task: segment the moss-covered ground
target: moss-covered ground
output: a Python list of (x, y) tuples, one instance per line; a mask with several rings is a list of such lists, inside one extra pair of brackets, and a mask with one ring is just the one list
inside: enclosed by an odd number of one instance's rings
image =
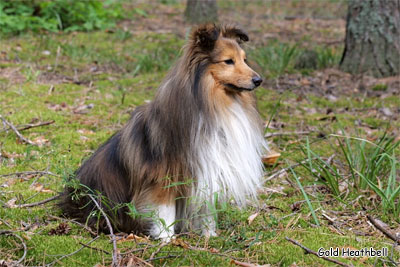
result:
[[(58, 218), (60, 211), (51, 202), (30, 208), (11, 208), (16, 204), (32, 203), (52, 197), (62, 190), (65, 177), (71, 173), (103, 142), (128, 120), (130, 112), (153, 97), (158, 85), (180, 53), (186, 37), (174, 32), (156, 32), (146, 29), (129, 31), (132, 20), (112, 31), (82, 33), (36, 34), (31, 33), (0, 39), (0, 114), (15, 126), (45, 122), (51, 124), (20, 131), (23, 136), (40, 145), (36, 146), (25, 144), (4, 124), (0, 122), (0, 231), (9, 230), (21, 237), (28, 250), (22, 264), (30, 266), (53, 264), (67, 266), (79, 266), (110, 265), (112, 248), (109, 236), (103, 235), (75, 254), (65, 257), (93, 239), (89, 232), (79, 225)], [(132, 239), (122, 235), (118, 247), (127, 262), (140, 265), (187, 266), (227, 266), (242, 263), (277, 266), (326, 266), (332, 264), (309, 254), (285, 240), (287, 236), (314, 250), (332, 247), (360, 249), (366, 247), (389, 248), (390, 257), (374, 258), (335, 258), (345, 263), (357, 266), (390, 266), (400, 260), (399, 249), (367, 221), (368, 214), (380, 219), (389, 231), (398, 232), (400, 228), (398, 214), (383, 208), (381, 198), (371, 188), (355, 189), (342, 185), (341, 191), (348, 196), (337, 197), (300, 165), (294, 169), (311, 203), (310, 209), (290, 169), (266, 182), (258, 204), (254, 203), (241, 210), (232, 205), (220, 207), (218, 237), (205, 238), (192, 233), (179, 236), (176, 241), (160, 248), (160, 242), (143, 237)], [(269, 44), (259, 36), (255, 45), (246, 47), (254, 67), (268, 78), (257, 92), (259, 110), (268, 127), (266, 133), (287, 133), (268, 138), (271, 148), (282, 154), (275, 165), (266, 167), (265, 178), (308, 157), (303, 149), (308, 139), (312, 150), (325, 159), (333, 158), (339, 168), (344, 180), (349, 179), (349, 171), (339, 145), (340, 138), (336, 138), (330, 134), (347, 135), (375, 142), (385, 133), (399, 139), (400, 120), (399, 85), (390, 80), (377, 80), (370, 78), (364, 82), (335, 70), (343, 48), (340, 43), (331, 48), (317, 43), (314, 47), (319, 56), (318, 63), (314, 69), (295, 69), (295, 59), (279, 46), (281, 41), (291, 47), (286, 37)], [(24, 251), (21, 240), (13, 235), (0, 234), (0, 261), (15, 261), (22, 257)], [(324, 29), (314, 36), (296, 39), (296, 53), (301, 53), (313, 38), (334, 38)], [(280, 60), (281, 68), (272, 67), (268, 57), (272, 53), (278, 59), (288, 57), (287, 62)], [(150, 8), (141, 7), (150, 15), (137, 19), (143, 24), (145, 20), (157, 19)], [(44, 175), (23, 174), (6, 176), (1, 175), (27, 171), (46, 171)], [(68, 225), (67, 230), (52, 234), (57, 227), (65, 221)], [(166, 5), (166, 10), (175, 9), (182, 12), (182, 4)], [(271, 51), (257, 59), (257, 51), (266, 47)], [(230, 10), (236, 7), (226, 3), (221, 6), (222, 10)], [(252, 32), (265, 31), (265, 27), (252, 28)], [(319, 226), (310, 211), (315, 211)], [(393, 155), (399, 160), (398, 148)], [(382, 175), (380, 184), (387, 183)], [(398, 206), (398, 195), (393, 202)], [(306, 135), (297, 132), (308, 131)]]

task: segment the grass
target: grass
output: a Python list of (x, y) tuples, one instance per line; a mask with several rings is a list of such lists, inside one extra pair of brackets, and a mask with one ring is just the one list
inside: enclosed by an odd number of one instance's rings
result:
[[(398, 173), (398, 149), (400, 141), (395, 141), (394, 138), (387, 137), (386, 133), (375, 142), (372, 142), (362, 138), (354, 137), (350, 137), (346, 134), (340, 135), (334, 135), (338, 144), (334, 155), (339, 159), (333, 161), (333, 157), (328, 160), (324, 159), (313, 151), (310, 147), (308, 139), (303, 151), (309, 162), (302, 165), (311, 176), (316, 178), (316, 182), (322, 184), (337, 198), (344, 200), (349, 199), (353, 200), (360, 195), (360, 192), (368, 190), (380, 197), (379, 205), (382, 209), (384, 213), (393, 214), (396, 218), (399, 214), (399, 200), (400, 186), (396, 178)], [(367, 205), (372, 204), (363, 202)], [(294, 176), (297, 176), (294, 171)]]
[(269, 77), (274, 77), (278, 76), (282, 74), (286, 71), (290, 71), (292, 68), (292, 63), (298, 52), (296, 45), (282, 44), (275, 42), (267, 46), (262, 47), (258, 49), (254, 50), (251, 56)]
[(338, 66), (340, 58), (342, 53), (341, 49), (318, 46), (311, 49), (302, 48), (296, 44), (285, 43), (281, 43), (277, 41), (271, 41), (268, 45), (259, 47), (250, 52), (250, 57), (262, 70), (265, 75), (270, 78), (275, 78), (287, 73), (292, 73), (296, 71), (299, 71), (307, 74), (317, 69), (323, 69)]
[[(152, 261), (153, 265), (183, 266), (192, 265), (230, 266), (232, 257), (244, 262), (285, 266), (295, 265), (310, 266), (324, 266), (328, 263), (311, 255), (305, 255), (302, 250), (286, 241), (285, 236), (298, 240), (307, 247), (316, 250), (320, 247), (372, 247), (376, 249), (392, 246), (366, 223), (365, 213), (378, 217), (390, 226), (398, 228), (398, 170), (399, 152), (398, 141), (383, 133), (400, 127), (399, 120), (391, 120), (391, 130), (383, 127), (388, 124), (385, 119), (365, 112), (356, 112), (351, 109), (373, 109), (384, 107), (394, 109), (399, 106), (395, 95), (384, 98), (370, 97), (361, 100), (359, 95), (344, 95), (335, 102), (308, 92), (303, 99), (298, 99), (298, 93), (289, 91), (280, 92), (260, 87), (257, 92), (259, 111), (269, 127), (268, 131), (297, 131), (306, 127), (312, 131), (308, 138), (294, 135), (273, 137), (271, 146), (283, 154), (276, 167), (266, 167), (267, 174), (308, 158), (317, 158), (265, 184), (266, 190), (260, 194), (260, 203), (242, 210), (230, 205), (215, 208), (220, 212), (218, 218), (219, 236), (208, 239), (192, 234), (179, 237), (179, 241), (163, 247), (157, 256), (172, 256)], [(63, 179), (71, 173), (103, 142), (128, 120), (130, 111), (152, 98), (158, 85), (179, 53), (184, 41), (173, 34), (131, 33), (122, 30), (111, 32), (70, 33), (51, 34), (40, 36), (29, 34), (2, 40), (2, 55), (0, 63), (0, 113), (16, 126), (34, 121), (46, 121), (55, 120), (54, 124), (22, 131), (23, 135), (31, 140), (43, 140), (44, 146), (30, 146), (18, 142), (13, 132), (0, 130), (0, 174), (32, 170), (49, 170), (58, 176), (0, 177), (0, 205), (14, 199), (19, 203), (40, 201), (54, 195), (63, 188)], [(100, 250), (85, 248), (78, 253), (57, 262), (61, 256), (75, 251), (93, 239), (88, 232), (75, 224), (68, 223), (72, 230), (62, 235), (49, 235), (50, 230), (58, 227), (61, 221), (52, 217), (60, 212), (55, 206), (47, 205), (22, 209), (0, 208), (0, 229), (17, 230), (29, 248), (24, 265), (43, 265), (55, 261), (64, 266), (92, 266), (98, 264), (106, 265), (111, 263), (111, 256), (103, 251), (112, 252), (112, 245), (104, 234), (89, 245)], [(273, 78), (289, 72), (299, 73), (294, 67), (297, 56), (303, 52), (301, 45), (275, 43), (249, 51), (254, 60)], [(144, 239), (140, 241), (128, 240), (117, 244), (121, 252), (137, 249), (136, 256), (147, 260), (158, 248), (158, 242)], [(11, 236), (0, 235), (0, 260), (18, 260), (23, 251), (19, 240)], [(315, 47), (319, 56), (317, 69), (335, 64), (341, 47), (326, 49)], [(357, 266), (372, 265), (377, 261), (378, 266), (388, 265), (387, 258), (364, 258), (344, 259), (338, 259)], [(324, 120), (328, 108), (333, 110), (337, 120)], [(377, 129), (370, 133), (370, 128), (355, 125), (357, 120)], [(336, 225), (326, 219), (323, 214), (335, 218)], [(343, 182), (350, 191), (347, 196), (343, 194)], [(25, 225), (33, 226), (28, 232), (19, 230)], [(399, 253), (395, 250), (393, 259), (399, 261)], [(257, 217), (249, 225), (248, 218), (252, 215)], [(326, 161), (335, 154), (331, 163)]]

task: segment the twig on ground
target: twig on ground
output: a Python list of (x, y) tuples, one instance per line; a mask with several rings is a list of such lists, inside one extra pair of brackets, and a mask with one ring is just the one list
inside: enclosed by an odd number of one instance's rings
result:
[(2, 115), (0, 115), (0, 119), (4, 122), (3, 123), (10, 127), (12, 131), (16, 134), (19, 139), (24, 142), (31, 145), (38, 146), (38, 144), (37, 144), (32, 141), (28, 139), (23, 136), (22, 135), (14, 125), (6, 120)]
[(385, 235), (392, 240), (398, 244), (400, 243), (400, 238), (398, 238), (393, 234), (391, 233), (376, 221), (372, 216), (368, 215), (367, 216), (368, 220), (379, 230)]
[(147, 261), (146, 259), (146, 262), (150, 262), (151, 261), (163, 259), (174, 258), (178, 257), (178, 255), (165, 255), (167, 256), (162, 256), (148, 259)]
[(120, 255), (124, 255), (133, 253), (138, 252), (144, 251), (150, 248), (152, 248), (156, 246), (156, 245), (147, 244), (146, 242), (146, 246), (142, 248), (138, 248), (134, 249), (124, 252), (120, 253)]
[(9, 205), (5, 204), (10, 208), (22, 208), (33, 207), (45, 204), (52, 201), (57, 199), (60, 198), (61, 195), (57, 195), (37, 202), (24, 204), (17, 204)]
[(57, 177), (59, 177), (60, 176), (49, 171), (26, 171), (24, 172), (18, 172), (6, 174), (0, 175), (0, 177), (18, 176), (31, 175), (49, 175)]
[(5, 220), (1, 218), (0, 217), (0, 222), (1, 222), (7, 226), (7, 227), (12, 228), (12, 226)]
[(162, 242), (159, 247), (158, 247), (156, 251), (153, 252), (148, 260), (145, 261), (152, 261), (155, 257), (161, 250), (164, 247), (168, 245), (168, 242)]
[(216, 255), (228, 258), (239, 261), (241, 260), (243, 260), (236, 257), (221, 252), (217, 252), (211, 251), (207, 248), (192, 246), (188, 244), (187, 243), (188, 247), (187, 248), (192, 250), (203, 251), (210, 253), (214, 255)]
[(24, 250), (22, 257), (15, 263), (19, 264), (22, 263), (22, 262), (25, 258), (27, 254), (27, 247), (25, 243), (22, 238), (18, 235), (14, 233), (10, 234), (12, 235), (20, 240), (22, 245), (24, 249)]
[(231, 265), (235, 264), (236, 265), (244, 267), (255, 267), (260, 265), (256, 265), (252, 263), (244, 262), (235, 260), (231, 260)]
[(3, 235), (12, 234), (18, 232), (29, 231), (27, 230), (31, 229), (34, 224), (30, 224), (28, 225), (22, 229), (14, 230), (0, 230), (0, 235), (5, 234)]
[(391, 251), (389, 256), (388, 254), (389, 261), (393, 263), (395, 267), (396, 266), (400, 266), (400, 262), (396, 262), (393, 258), (393, 254), (394, 250), (398, 244), (397, 242), (394, 242), (391, 248)]
[[(294, 164), (290, 166), (277, 171), (273, 173), (266, 178), (265, 177), (264, 182), (267, 181), (271, 180), (288, 171), (289, 170), (299, 166), (309, 161), (309, 159), (307, 159), (295, 164)], [(314, 158), (310, 159), (312, 160), (316, 159)]]
[(63, 259), (71, 256), (79, 252), (93, 242), (99, 238), (101, 237), (99, 236), (98, 236), (94, 238), (88, 242), (80, 248), (77, 250), (68, 254), (64, 255), (50, 263), (45, 266), (51, 266), (55, 264), (57, 262)]
[(99, 251), (103, 253), (108, 254), (108, 255), (111, 254), (111, 253), (105, 250), (98, 248), (87, 245), (81, 242), (79, 242), (79, 244), (87, 248), (93, 249), (94, 250)]
[[(50, 121), (41, 122), (30, 124), (28, 124), (17, 126), (14, 127), (19, 131), (21, 131), (37, 127), (49, 125), (54, 123), (56, 121), (52, 120)], [(11, 129), (11, 127), (9, 127), (9, 128), (1, 130), (0, 131), (1, 132), (7, 131)]]
[(282, 132), (268, 133), (264, 135), (265, 138), (269, 138), (277, 136), (281, 136), (296, 135), (306, 135), (312, 132), (308, 131), (300, 131), (298, 132)]
[(56, 216), (52, 215), (49, 215), (49, 217), (53, 219), (60, 220), (67, 222), (70, 222), (75, 224), (83, 228), (90, 233), (93, 237), (98, 235), (98, 233), (94, 232), (91, 228), (85, 225), (74, 220), (72, 220)]
[(113, 246), (112, 261), (112, 267), (115, 267), (119, 266), (119, 254), (117, 249), (117, 245), (116, 238), (114, 234), (112, 226), (108, 218), (106, 213), (104, 211), (100, 206), (99, 204), (91, 194), (88, 195), (105, 218), (107, 225), (110, 231), (110, 235), (112, 239)]
[(306, 247), (297, 241), (287, 237), (285, 237), (286, 240), (302, 248), (306, 253), (307, 254), (311, 254), (317, 256), (317, 257), (333, 263), (337, 264), (341, 266), (345, 266), (349, 267), (353, 265), (349, 265), (331, 258), (323, 256), (319, 256), (318, 253)]
[(0, 230), (0, 235), (2, 235), (5, 234), (3, 235), (11, 234), (15, 231), (11, 230)]
[(152, 267), (154, 266), (143, 259), (137, 256), (132, 254), (131, 257), (130, 256), (128, 263), (124, 266), (140, 266), (142, 265), (132, 262), (135, 260), (136, 260), (142, 263), (146, 266), (148, 266)]
[(13, 266), (19, 266), (21, 263), (25, 258), (27, 254), (27, 247), (23, 239), (18, 235), (14, 233), (17, 231), (9, 230), (1, 230), (0, 233), (0, 235), (4, 234), (5, 235), (13, 236), (20, 240), (24, 250), (22, 257), (17, 261), (13, 261), (12, 267)]

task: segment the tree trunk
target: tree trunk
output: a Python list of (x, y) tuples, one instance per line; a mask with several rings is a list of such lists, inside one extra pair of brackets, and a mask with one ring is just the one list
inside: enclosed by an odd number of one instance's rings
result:
[(196, 24), (201, 23), (209, 22), (213, 22), (217, 21), (218, 17), (217, 12), (217, 5), (216, 0), (187, 0), (187, 3), (185, 13), (185, 17), (188, 22)]
[(340, 64), (341, 70), (355, 74), (360, 74), (364, 73), (379, 77), (393, 76), (400, 73), (400, 0), (350, 0), (348, 8), (345, 45), (344, 52)]

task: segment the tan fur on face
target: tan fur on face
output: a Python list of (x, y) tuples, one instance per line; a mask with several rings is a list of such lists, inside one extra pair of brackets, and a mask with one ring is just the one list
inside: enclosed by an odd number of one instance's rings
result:
[[(249, 91), (238, 91), (227, 87), (226, 84), (232, 84), (238, 87), (247, 88), (252, 88), (253, 86), (252, 78), (259, 75), (249, 67), (245, 61), (246, 59), (246, 55), (244, 51), (235, 40), (221, 37), (217, 40), (215, 50), (213, 54), (213, 61), (208, 70), (208, 78), (205, 78), (206, 87), (211, 88), (209, 95), (209, 99), (213, 102), (215, 106), (222, 107), (227, 107), (231, 105), (235, 97), (238, 97), (242, 99), (242, 103), (246, 106), (251, 106), (255, 104), (253, 93)], [(230, 59), (234, 61), (234, 65), (230, 65), (224, 62)]]
[[(215, 50), (213, 58), (213, 63), (210, 67), (210, 72), (216, 82), (217, 86), (221, 85), (225, 90), (230, 90), (224, 85), (229, 84), (236, 85), (234, 86), (249, 89), (253, 89), (253, 85), (252, 78), (259, 75), (251, 69), (245, 61), (246, 59), (246, 55), (242, 48), (238, 44), (235, 40), (230, 39), (226, 38), (219, 38), (216, 43)], [(225, 60), (232, 60), (235, 62), (232, 65), (225, 63)]]

